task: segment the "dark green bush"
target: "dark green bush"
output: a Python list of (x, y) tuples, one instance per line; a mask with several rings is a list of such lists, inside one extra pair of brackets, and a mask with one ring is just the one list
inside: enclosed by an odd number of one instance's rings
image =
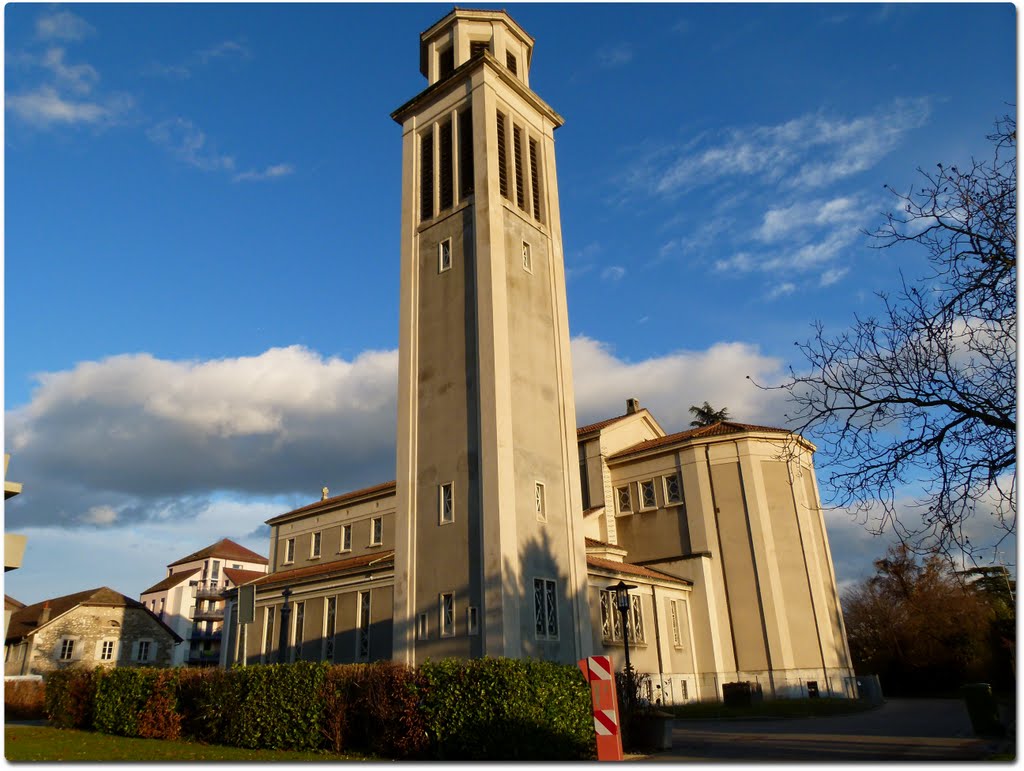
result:
[(577, 667), (542, 661), (486, 658), (471, 661), (447, 660), (422, 665), (419, 670), (423, 680), (421, 707), (433, 742), (433, 752), (440, 759), (538, 760), (587, 758), (592, 756), (594, 740), (589, 689)]
[(221, 694), (229, 705), (237, 705), (232, 712), (223, 712), (222, 717), (224, 729), (221, 741), (230, 745), (251, 748), (286, 749), (302, 750), (318, 748), (322, 742), (323, 703), (315, 697), (321, 690), (327, 666), (319, 663), (299, 662), (294, 664), (256, 665), (232, 669), (224, 682), (224, 690)]
[(45, 711), (50, 723), (59, 728), (89, 729), (93, 727), (95, 710), (98, 670), (66, 669), (50, 673), (46, 678)]
[(115, 668), (107, 670), (97, 670), (97, 678), (94, 725), (97, 730), (105, 733), (130, 737), (139, 737), (139, 718), (153, 693), (156, 679), (161, 670), (150, 668)]

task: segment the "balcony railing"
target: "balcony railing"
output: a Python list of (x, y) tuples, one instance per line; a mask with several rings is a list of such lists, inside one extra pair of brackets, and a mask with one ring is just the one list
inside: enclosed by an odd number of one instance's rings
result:
[(225, 612), (224, 608), (220, 607), (216, 608), (202, 608), (198, 606), (192, 606), (190, 617), (195, 620), (223, 620)]
[(192, 629), (189, 635), (189, 640), (220, 640), (222, 636), (222, 631), (220, 630), (209, 631), (196, 629)]
[(212, 599), (219, 597), (222, 592), (227, 588), (227, 580), (214, 581), (210, 581), (199, 581), (195, 582), (196, 597)]

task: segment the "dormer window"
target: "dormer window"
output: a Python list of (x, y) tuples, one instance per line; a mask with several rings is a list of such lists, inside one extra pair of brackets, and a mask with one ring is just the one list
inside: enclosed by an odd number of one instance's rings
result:
[(450, 46), (439, 53), (439, 79), (443, 80), (452, 74), (455, 68), (454, 57), (454, 47)]

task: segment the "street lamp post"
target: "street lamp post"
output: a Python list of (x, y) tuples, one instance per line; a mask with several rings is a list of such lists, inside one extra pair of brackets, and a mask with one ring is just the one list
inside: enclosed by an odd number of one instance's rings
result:
[(288, 638), (289, 624), (291, 609), (288, 602), (289, 598), (292, 592), (288, 586), (282, 591), (283, 603), (280, 615), (279, 648), (277, 658), (277, 662), (282, 664), (286, 662), (286, 652), (288, 645)]
[(627, 707), (631, 706), (633, 693), (633, 676), (629, 653), (629, 633), (631, 602), (629, 591), (636, 588), (635, 584), (630, 586), (621, 580), (618, 584), (609, 587), (609, 590), (615, 593), (616, 606), (622, 617), (625, 665), (624, 670), (626, 685), (626, 696), (625, 700)]

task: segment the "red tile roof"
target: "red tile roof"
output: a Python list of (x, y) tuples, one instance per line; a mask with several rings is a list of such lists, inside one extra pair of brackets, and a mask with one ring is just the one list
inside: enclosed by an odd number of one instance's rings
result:
[(266, 520), (266, 524), (273, 524), (300, 513), (305, 513), (322, 508), (330, 508), (363, 497), (392, 492), (396, 489), (396, 480), (387, 482), (343, 494), (312, 503)]
[(609, 456), (608, 460), (615, 460), (661, 447), (685, 441), (752, 431), (776, 433), (789, 435), (793, 433), (786, 429), (746, 424), (729, 421), (724, 421), (707, 426), (695, 428), (653, 439), (644, 441)]
[(240, 586), (263, 576), (267, 575), (267, 573), (260, 571), (243, 570), (231, 568), (224, 568), (223, 572), (226, 578), (235, 586)]
[(341, 560), (337, 560), (321, 564), (271, 573), (255, 581), (254, 586), (263, 587), (317, 577), (323, 575), (327, 575), (337, 572), (344, 572), (369, 567), (387, 567), (393, 566), (395, 551), (391, 551), (368, 554)]
[(178, 642), (183, 639), (141, 603), (107, 587), (97, 588), (46, 600), (24, 607), (13, 614), (9, 623), (6, 637), (7, 641), (18, 640), (36, 631), (40, 626), (40, 620), (44, 607), (48, 606), (50, 612), (49, 619), (52, 620), (79, 606), (120, 607), (145, 611)]
[(618, 416), (577, 428), (577, 437), (597, 431), (598, 431), (631, 415), (628, 413), (623, 415)]
[(141, 592), (140, 596), (156, 592), (165, 591), (179, 584), (187, 578), (200, 572), (200, 567), (173, 573), (149, 588)]
[(585, 537), (585, 546), (588, 548), (605, 548), (609, 547), (614, 548), (622, 548), (612, 544), (595, 539)]
[(168, 568), (181, 564), (210, 557), (215, 557), (262, 564), (268, 564), (268, 559), (228, 539), (224, 538), (213, 544), (178, 560), (169, 564)]
[(692, 585), (691, 581), (642, 566), (624, 562), (618, 562), (588, 555), (586, 559), (589, 567), (601, 569), (629, 575), (634, 575), (660, 581), (666, 580), (677, 583)]
[(12, 597), (5, 594), (5, 610), (9, 610), (13, 611), (25, 607), (24, 603), (21, 602)]

